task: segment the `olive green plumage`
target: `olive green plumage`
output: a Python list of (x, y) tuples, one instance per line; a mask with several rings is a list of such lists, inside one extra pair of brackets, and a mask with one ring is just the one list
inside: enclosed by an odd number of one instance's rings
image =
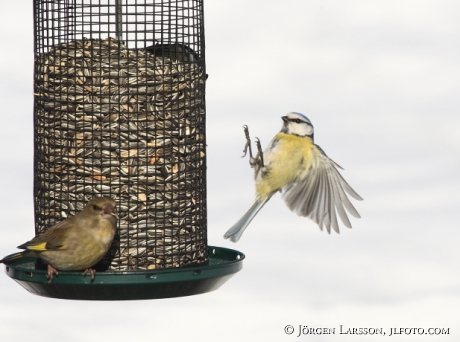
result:
[(157, 57), (165, 57), (182, 62), (196, 62), (198, 58), (196, 52), (186, 45), (177, 43), (171, 44), (158, 44), (147, 47), (146, 48), (147, 51), (153, 54)]
[(89, 201), (83, 210), (75, 215), (53, 226), (44, 232), (18, 247), (24, 251), (6, 257), (0, 261), (0, 263), (11, 262), (26, 257), (36, 257), (41, 259), (48, 264), (48, 277), (51, 283), (54, 274), (58, 274), (58, 270), (67, 271), (78, 271), (82, 270), (89, 271), (94, 279), (94, 272), (91, 268), (101, 260), (109, 249), (115, 236), (117, 216), (115, 208), (115, 201), (107, 197), (95, 197)]

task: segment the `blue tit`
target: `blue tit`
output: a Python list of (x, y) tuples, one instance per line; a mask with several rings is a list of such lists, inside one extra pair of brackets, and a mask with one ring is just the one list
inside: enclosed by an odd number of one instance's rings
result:
[(331, 233), (331, 227), (339, 234), (339, 228), (337, 213), (344, 225), (348, 228), (352, 227), (346, 211), (355, 217), (360, 218), (359, 214), (350, 201), (347, 194), (357, 200), (363, 200), (350, 186), (337, 170), (342, 168), (327, 156), (321, 148), (314, 143), (314, 129), (310, 120), (301, 113), (292, 112), (282, 117), (283, 123), (282, 129), (272, 140), (263, 153), (258, 142), (258, 155), (253, 159), (250, 144), (249, 134), (245, 126), (247, 142), (245, 150), (249, 147), (251, 165), (255, 170), (256, 198), (253, 204), (240, 220), (225, 233), (224, 238), (237, 242), (241, 237), (245, 229), (264, 205), (276, 192), (281, 191), (282, 197), (290, 209), (301, 216), (308, 217), (320, 226), (321, 231), (326, 226), (327, 233)]

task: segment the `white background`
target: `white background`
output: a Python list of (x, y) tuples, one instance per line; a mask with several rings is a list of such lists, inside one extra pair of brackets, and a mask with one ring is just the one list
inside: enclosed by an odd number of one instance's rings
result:
[[(460, 2), (439, 0), (311, 1), (262, 1), (222, 0), (205, 2), (207, 81), (207, 107), (209, 244), (237, 249), (246, 254), (243, 270), (217, 291), (192, 297), (160, 300), (123, 302), (64, 301), (31, 295), (4, 274), (0, 274), (0, 341), (146, 341), (372, 341), (458, 341), (460, 337), (460, 232), (459, 228), (460, 172)], [(366, 201), (355, 203), (363, 219), (353, 219), (353, 230), (343, 228), (340, 235), (321, 232), (315, 224), (290, 212), (278, 194), (264, 207), (236, 245), (221, 237), (253, 201), (254, 193), (252, 172), (246, 159), (240, 159), (244, 142), (242, 124), (248, 124), (252, 134), (266, 144), (281, 127), (281, 116), (290, 111), (298, 111), (308, 115), (315, 127), (315, 141), (338, 163), (345, 168), (343, 175)], [(1, 152), (0, 185), (0, 256), (15, 252), (15, 247), (33, 237), (33, 117), (33, 18), (31, 1), (16, 1), (3, 4), (0, 14), (0, 144)], [(354, 336), (337, 334), (341, 324), (346, 328), (381, 327), (389, 333), (393, 327), (450, 328), (450, 336)], [(299, 326), (336, 328), (336, 335), (296, 337)], [(283, 332), (288, 323), (297, 328), (290, 337)]]

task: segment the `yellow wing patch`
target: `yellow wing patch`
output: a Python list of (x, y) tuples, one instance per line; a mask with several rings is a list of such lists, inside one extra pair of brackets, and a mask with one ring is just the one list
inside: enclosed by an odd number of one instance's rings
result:
[(49, 248), (49, 244), (46, 242), (41, 242), (43, 243), (39, 243), (30, 245), (27, 246), (27, 249), (32, 251), (41, 252), (51, 250), (61, 250), (65, 249), (65, 246), (63, 245), (56, 248)]

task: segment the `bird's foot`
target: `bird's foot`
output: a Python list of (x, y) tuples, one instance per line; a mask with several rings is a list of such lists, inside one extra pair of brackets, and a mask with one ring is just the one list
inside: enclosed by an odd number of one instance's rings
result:
[(257, 151), (258, 151), (256, 156), (255, 159), (259, 166), (260, 167), (264, 167), (264, 164), (263, 153), (261, 145), (259, 138), (256, 138), (256, 143)]
[(51, 284), (54, 276), (55, 274), (57, 277), (58, 273), (58, 270), (53, 267), (52, 265), (48, 264), (47, 268), (47, 272), (48, 284)]
[(91, 280), (94, 280), (96, 271), (93, 269), (89, 268), (85, 270), (83, 274), (84, 277), (87, 273), (89, 273), (91, 274)]
[(249, 151), (250, 160), (253, 159), (252, 155), (251, 140), (249, 134), (248, 126), (246, 125), (243, 126), (246, 140), (246, 143), (243, 152), (244, 153), (242, 157), (242, 158), (246, 156), (248, 151)]
[(243, 129), (244, 127), (244, 132), (246, 139), (246, 144), (244, 148), (243, 153), (244, 153), (242, 157), (245, 157), (249, 151), (249, 162), (251, 167), (256, 169), (256, 174), (260, 168), (264, 166), (263, 153), (261, 146), (260, 141), (257, 137), (256, 139), (257, 155), (253, 157), (251, 145), (251, 141), (249, 133), (248, 126), (244, 124)]

